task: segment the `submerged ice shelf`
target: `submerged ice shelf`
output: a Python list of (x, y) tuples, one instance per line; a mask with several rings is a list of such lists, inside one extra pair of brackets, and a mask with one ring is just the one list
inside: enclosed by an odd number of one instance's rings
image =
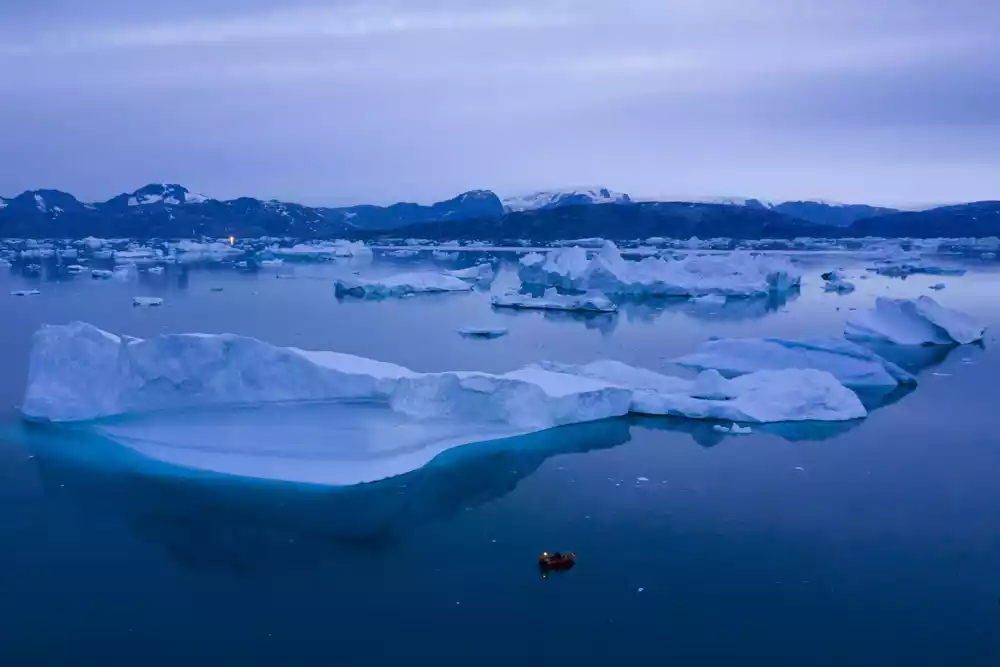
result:
[[(21, 412), (30, 420), (71, 422), (161, 461), (225, 473), (332, 484), (353, 484), (399, 474), (423, 465), (442, 451), (459, 445), (517, 436), (558, 426), (622, 416), (630, 412), (736, 422), (846, 421), (868, 414), (857, 396), (826, 368), (763, 365), (730, 380), (710, 369), (689, 380), (606, 360), (575, 367), (543, 362), (503, 374), (466, 371), (419, 373), (402, 366), (330, 351), (310, 351), (273, 345), (240, 335), (172, 334), (145, 339), (118, 336), (80, 322), (42, 328), (34, 336), (28, 385)], [(274, 417), (280, 411), (309, 416), (302, 424), (293, 417)], [(343, 438), (330, 438), (331, 428), (343, 428)], [(906, 375), (883, 362), (884, 373)], [(257, 431), (254, 425), (267, 421), (268, 429)], [(228, 423), (240, 425), (224, 436)]]

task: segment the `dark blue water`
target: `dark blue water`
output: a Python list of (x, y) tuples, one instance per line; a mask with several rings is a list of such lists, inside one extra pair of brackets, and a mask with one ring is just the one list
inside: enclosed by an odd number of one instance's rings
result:
[[(462, 447), (410, 475), (352, 489), (323, 489), (242, 480), (141, 465), (51, 430), (19, 424), (15, 407), (23, 393), (30, 334), (41, 323), (83, 319), (110, 330), (142, 336), (164, 331), (236, 332), (283, 344), (351, 352), (428, 370), (474, 368), (503, 371), (542, 358), (579, 362), (603, 355), (654, 368), (710, 336), (836, 334), (849, 307), (868, 307), (874, 294), (916, 295), (941, 278), (868, 279), (850, 296), (822, 294), (816, 274), (826, 266), (852, 264), (842, 257), (812, 259), (802, 294), (786, 303), (746, 304), (729, 312), (696, 312), (674, 301), (634, 305), (610, 321), (546, 317), (540, 313), (493, 314), (483, 294), (408, 299), (384, 303), (338, 302), (320, 270), (300, 270), (298, 280), (199, 268), (140, 278), (139, 284), (80, 280), (34, 283), (14, 275), (0, 279), (0, 653), (2, 665), (81, 664), (288, 664), (381, 665), (424, 659), (440, 664), (504, 665), (529, 660), (591, 665), (636, 660), (683, 665), (1000, 665), (1000, 441), (994, 407), (1000, 359), (990, 342), (922, 359), (919, 388), (857, 423), (821, 427), (761, 427), (749, 436), (725, 437), (704, 424), (682, 420), (632, 419), (569, 427), (512, 441)], [(1000, 328), (996, 273), (978, 266), (963, 278), (949, 278), (938, 299)], [(533, 562), (539, 551), (576, 550), (579, 564), (569, 572), (542, 580)], [(494, 342), (462, 339), (455, 328), (498, 321), (512, 331)], [(163, 295), (163, 309), (132, 309), (132, 295)], [(43, 293), (18, 300), (5, 294), (32, 283)]]

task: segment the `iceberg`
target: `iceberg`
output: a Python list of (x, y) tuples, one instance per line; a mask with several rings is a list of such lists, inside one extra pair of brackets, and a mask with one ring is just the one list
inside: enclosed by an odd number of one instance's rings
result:
[(900, 345), (943, 345), (966, 344), (981, 340), (985, 333), (985, 327), (966, 314), (942, 306), (931, 297), (926, 295), (915, 299), (896, 299), (884, 297), (877, 298), (874, 309), (870, 311), (861, 311), (854, 313), (848, 318), (845, 329), (845, 335), (852, 339), (888, 342)]
[(267, 248), (267, 252), (277, 256), (292, 259), (317, 260), (327, 260), (337, 258), (346, 258), (351, 257), (361, 259), (372, 259), (373, 251), (362, 242), (353, 242), (342, 240), (336, 240), (331, 242), (324, 242), (313, 244), (299, 244), (289, 247), (281, 247), (274, 245)]
[(468, 280), (480, 282), (488, 282), (493, 280), (495, 275), (492, 265), (488, 263), (480, 264), (464, 269), (446, 271), (446, 274), (464, 280)]
[(95, 279), (108, 279), (113, 278), (114, 274), (111, 270), (94, 269), (91, 272), (92, 277)]
[(697, 370), (714, 369), (726, 376), (733, 377), (764, 370), (815, 369), (829, 373), (845, 386), (854, 389), (894, 388), (900, 384), (909, 385), (916, 383), (916, 378), (908, 372), (861, 346), (841, 338), (827, 337), (813, 337), (799, 340), (772, 338), (719, 339), (706, 342), (695, 352), (673, 360), (677, 365)]
[(617, 306), (602, 294), (593, 292), (581, 295), (562, 295), (554, 288), (548, 288), (542, 297), (534, 297), (514, 292), (493, 296), (490, 301), (494, 307), (503, 308), (572, 311), (592, 313), (612, 313), (618, 310)]
[(954, 276), (961, 276), (965, 274), (966, 270), (962, 268), (954, 268), (937, 266), (923, 262), (917, 262), (913, 263), (905, 262), (897, 262), (876, 267), (872, 270), (881, 275), (892, 277), (905, 277), (916, 274)]
[(938, 282), (928, 287), (932, 290), (938, 291), (942, 290), (946, 288), (946, 283), (942, 283)]
[(854, 283), (848, 281), (840, 271), (831, 271), (824, 273), (821, 276), (824, 281), (824, 291), (846, 294), (855, 291), (856, 287)]
[(23, 297), (28, 296), (40, 295), (40, 291), (33, 289), (25, 289), (21, 290), (15, 290), (10, 292), (10, 295), (13, 296)]
[(146, 307), (162, 306), (164, 299), (157, 297), (141, 296), (133, 297), (133, 306)]
[(826, 371), (797, 368), (758, 371), (727, 380), (715, 370), (703, 371), (697, 378), (690, 380), (632, 367), (617, 361), (603, 360), (580, 366), (568, 366), (544, 362), (540, 367), (565, 374), (577, 375), (613, 384), (632, 391), (631, 412), (640, 414), (761, 423), (797, 421), (843, 421), (865, 417), (867, 412), (857, 395)]
[(717, 294), (710, 294), (706, 295), (700, 296), (690, 298), (690, 302), (699, 305), (719, 305), (724, 306), (727, 302), (726, 296)]
[(501, 327), (465, 327), (458, 330), (458, 332), (461, 336), (473, 338), (480, 338), (491, 339), (501, 337), (508, 333), (508, 329)]
[(76, 274), (84, 272), (86, 270), (84, 266), (77, 264), (66, 265), (66, 271), (72, 274)]
[(284, 264), (284, 260), (278, 258), (274, 259), (266, 259), (260, 260), (259, 264), (261, 268), (281, 268)]
[(162, 266), (153, 266), (148, 269), (148, 273), (155, 275), (160, 275), (165, 272), (165, 268)]
[(624, 415), (628, 410), (629, 392), (598, 381), (529, 368), (501, 375), (473, 372), (418, 373), (397, 365), (330, 351), (312, 351), (274, 346), (256, 339), (229, 334), (166, 334), (147, 339), (120, 337), (83, 322), (43, 327), (34, 335), (27, 389), (22, 411), (27, 418), (54, 421), (87, 421), (115, 415), (194, 408), (248, 406), (271, 403), (359, 400), (381, 400), (396, 410), (412, 416), (437, 418), (462, 414), (465, 418), (481, 420), (487, 415), (518, 426), (551, 426)]
[(398, 274), (382, 278), (367, 279), (360, 277), (340, 278), (335, 281), (336, 295), (341, 296), (346, 295), (370, 299), (377, 299), (423, 293), (466, 292), (472, 290), (472, 285), (456, 277), (440, 273), (423, 272)]
[(624, 260), (615, 243), (608, 241), (592, 259), (587, 250), (581, 247), (571, 247), (550, 251), (546, 257), (533, 252), (520, 260), (519, 275), (523, 284), (579, 291), (593, 290), (612, 295), (653, 296), (700, 296), (708, 294), (731, 296), (755, 296), (794, 289), (801, 282), (801, 274), (787, 260), (741, 252), (716, 255), (693, 256), (678, 260), (667, 260), (650, 256), (637, 262)]

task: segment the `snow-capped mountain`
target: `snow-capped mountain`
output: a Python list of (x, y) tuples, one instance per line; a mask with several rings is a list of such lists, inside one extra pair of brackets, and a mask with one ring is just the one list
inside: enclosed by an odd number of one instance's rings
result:
[(628, 194), (616, 192), (605, 188), (568, 188), (563, 189), (539, 191), (525, 195), (508, 197), (503, 200), (504, 209), (508, 212), (545, 209), (574, 205), (613, 204), (629, 204), (633, 202)]
[(105, 204), (120, 206), (170, 205), (175, 206), (190, 204), (200, 204), (209, 200), (207, 196), (191, 192), (185, 187), (175, 184), (164, 184), (149, 184), (131, 193), (125, 193), (110, 200)]

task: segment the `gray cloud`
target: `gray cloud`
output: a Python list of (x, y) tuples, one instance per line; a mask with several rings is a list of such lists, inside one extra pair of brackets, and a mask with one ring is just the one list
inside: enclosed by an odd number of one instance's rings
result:
[(99, 199), (147, 181), (175, 180), (215, 196), (258, 195), (328, 203), (435, 199), (480, 186), (507, 192), (571, 184), (605, 184), (649, 197), (736, 194), (778, 198), (810, 196), (884, 203), (1000, 198), (1000, 47), (995, 36), (1000, 7), (988, 0), (839, 0), (676, 0), (537, 0), (526, 2), (443, 1), (300, 3), (249, 1), (147, 3), (106, 0), (97, 9), (62, 0), (35, 0), (0, 23), (0, 152), (15, 159), (0, 162), (0, 193), (47, 185)]

